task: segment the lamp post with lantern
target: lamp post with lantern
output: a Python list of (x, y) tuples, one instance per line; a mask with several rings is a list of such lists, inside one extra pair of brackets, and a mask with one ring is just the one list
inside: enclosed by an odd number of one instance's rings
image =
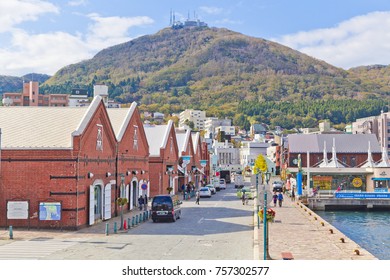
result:
[[(205, 168), (207, 165), (208, 160), (200, 160), (200, 166), (201, 164), (203, 174), (205, 174)], [(203, 181), (203, 177), (202, 180), (200, 181)]]
[(269, 254), (268, 239), (268, 229), (267, 210), (267, 189), (265, 188), (269, 188), (269, 182), (271, 175), (271, 174), (268, 170), (265, 174), (266, 184), (264, 184), (264, 197), (263, 216), (264, 238), (264, 260), (270, 260), (271, 258)]
[[(184, 185), (186, 185), (185, 179), (186, 177), (186, 168), (189, 163), (190, 163), (191, 157), (192, 156), (182, 156), (182, 167), (184, 170)], [(186, 190), (184, 187), (183, 194), (183, 198), (186, 199), (185, 194)]]

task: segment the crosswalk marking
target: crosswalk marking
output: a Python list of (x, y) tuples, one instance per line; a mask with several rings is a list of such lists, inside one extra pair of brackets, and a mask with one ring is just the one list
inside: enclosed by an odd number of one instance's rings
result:
[(30, 240), (20, 241), (16, 241), (0, 246), (0, 260), (36, 260), (44, 257), (49, 255), (53, 253), (67, 248), (77, 243), (77, 241), (73, 241), (59, 240), (58, 239), (54, 240), (36, 241)]

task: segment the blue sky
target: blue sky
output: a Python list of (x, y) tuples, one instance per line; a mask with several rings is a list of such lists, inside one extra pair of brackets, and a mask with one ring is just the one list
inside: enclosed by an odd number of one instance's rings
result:
[(0, 75), (9, 75), (20, 76), (30, 72), (43, 73), (51, 75), (64, 66), (91, 58), (99, 51), (110, 46), (131, 40), (142, 35), (153, 34), (169, 25), (171, 8), (175, 13), (176, 19), (184, 21), (190, 15), (191, 20), (195, 17), (206, 22), (211, 27), (223, 27), (246, 35), (275, 41), (344, 69), (364, 65), (381, 64), (390, 65), (390, 0), (329, 0), (325, 1), (301, 0), (196, 0), (79, 0), (1, 0), (0, 5)]

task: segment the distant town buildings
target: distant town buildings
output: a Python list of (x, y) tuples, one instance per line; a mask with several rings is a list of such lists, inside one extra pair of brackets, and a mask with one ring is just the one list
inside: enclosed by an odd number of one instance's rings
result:
[(42, 106), (59, 107), (63, 107), (68, 106), (69, 100), (69, 94), (52, 94), (44, 95), (39, 93), (39, 83), (34, 81), (30, 81), (23, 84), (23, 88), (22, 92), (18, 93), (13, 93), (7, 92), (3, 94), (3, 104), (6, 106)]
[[(87, 90), (83, 89), (76, 89), (72, 90), (71, 94), (66, 93), (62, 94), (39, 94), (39, 83), (36, 81), (31, 81), (23, 84), (23, 90), (19, 93), (12, 93), (8, 92), (4, 93), (2, 101), (4, 106), (31, 106), (54, 107), (82, 107), (91, 105)], [(93, 96), (101, 96), (107, 108), (118, 108), (121, 106), (117, 102), (108, 99), (108, 86), (104, 85), (94, 85), (94, 89)]]

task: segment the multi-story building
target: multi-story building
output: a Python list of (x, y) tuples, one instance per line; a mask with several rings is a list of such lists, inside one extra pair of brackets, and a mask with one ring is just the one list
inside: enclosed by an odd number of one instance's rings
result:
[(242, 166), (253, 166), (257, 157), (261, 154), (265, 156), (267, 155), (267, 148), (270, 146), (269, 143), (264, 142), (250, 141), (243, 141), (242, 143), (241, 141), (240, 156), (240, 162)]
[(194, 126), (194, 129), (200, 130), (204, 130), (204, 123), (206, 116), (206, 112), (204, 111), (187, 109), (186, 110), (180, 113), (179, 128), (185, 128), (186, 126), (186, 121), (193, 122)]
[(242, 170), (240, 162), (239, 153), (239, 149), (234, 147), (232, 143), (227, 142), (229, 141), (221, 142), (214, 141), (214, 154), (217, 155), (218, 161), (218, 165), (222, 170), (226, 170), (235, 171)]
[(233, 126), (218, 126), (217, 128), (216, 126), (216, 131), (220, 131), (225, 133), (225, 135), (234, 136), (235, 134), (235, 127)]
[(389, 112), (385, 113), (382, 112), (378, 119), (378, 139), (382, 148), (387, 150), (388, 155), (390, 155), (390, 114)]

